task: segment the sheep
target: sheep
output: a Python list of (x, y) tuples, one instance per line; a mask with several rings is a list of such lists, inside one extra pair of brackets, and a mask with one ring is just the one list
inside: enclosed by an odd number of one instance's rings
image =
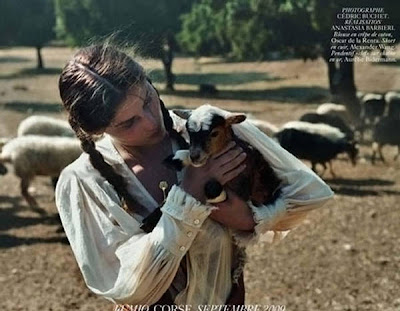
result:
[(333, 170), (331, 160), (335, 158), (339, 153), (346, 152), (348, 155), (353, 165), (355, 165), (358, 152), (358, 148), (354, 142), (349, 141), (341, 131), (336, 128), (323, 124), (316, 124), (300, 121), (293, 121), (285, 124), (276, 135), (277, 138), (282, 147), (289, 151), (295, 156), (301, 159), (311, 160), (312, 168), (316, 173), (316, 166), (319, 162), (323, 166), (324, 170), (321, 174), (322, 177), (326, 170), (326, 162), (328, 162), (332, 177), (337, 177)]
[(31, 116), (25, 119), (19, 124), (17, 132), (17, 136), (32, 135), (57, 136), (75, 137), (75, 134), (71, 127), (67, 121), (45, 116), (34, 115), (36, 116)]
[(376, 153), (378, 152), (382, 162), (385, 162), (382, 152), (382, 147), (387, 144), (390, 145), (397, 145), (397, 153), (394, 158), (396, 161), (400, 153), (400, 134), (399, 136), (400, 128), (400, 117), (385, 116), (380, 120), (378, 122), (375, 126), (373, 133), (372, 155), (371, 160), (372, 164), (376, 163), (375, 162)]
[(0, 155), (0, 162), (3, 166), (6, 163), (11, 163), (14, 168), (15, 174), (21, 179), (20, 186), (22, 195), (31, 208), (37, 207), (37, 201), (28, 193), (28, 187), (35, 176), (41, 175), (45, 176), (58, 177), (61, 171), (68, 165), (78, 158), (82, 152), (79, 139), (64, 137), (53, 137), (29, 135), (15, 138), (10, 141), (4, 146)]
[(354, 131), (345, 123), (343, 119), (336, 115), (325, 114), (311, 113), (307, 113), (303, 115), (302, 115), (299, 120), (302, 121), (316, 124), (317, 123), (321, 123), (329, 125), (338, 129), (346, 135), (346, 136), (349, 140), (353, 140), (354, 138)]
[(385, 110), (385, 106), (386, 106), (384, 97), (382, 94), (372, 93), (366, 93), (360, 101), (361, 109), (360, 117), (361, 121), (359, 128), (361, 138), (365, 137), (364, 136), (365, 129), (371, 129), (376, 123), (384, 114)]
[[(233, 133), (232, 125), (245, 121), (247, 115), (241, 114), (232, 114), (226, 117), (220, 109), (209, 105), (202, 105), (193, 111), (183, 110), (174, 110), (175, 113), (182, 118), (187, 119), (186, 127), (190, 138), (190, 143), (189, 150), (181, 150), (166, 159), (165, 163), (175, 166), (178, 169), (184, 165), (203, 166), (212, 155), (217, 154), (226, 147), (232, 139), (246, 152), (247, 156), (245, 161), (246, 167), (244, 171), (235, 178), (224, 185), (236, 193), (246, 202), (250, 202), (256, 207), (262, 204), (266, 204), (274, 201), (280, 193), (279, 187), (281, 182), (267, 161), (265, 160), (260, 152), (248, 143), (242, 140)], [(226, 200), (226, 194), (221, 184), (215, 180), (210, 180), (205, 186), (204, 190), (209, 203), (216, 203)], [(238, 280), (243, 270), (246, 259), (245, 249), (235, 238), (234, 234), (234, 240), (238, 246), (239, 251), (238, 256), (238, 266), (233, 273), (232, 279), (234, 283), (238, 283)]]
[(400, 118), (400, 94), (399, 92), (389, 91), (391, 92), (387, 92), (384, 97), (387, 105), (387, 111), (386, 115), (395, 118)]
[(356, 94), (357, 99), (360, 101), (361, 101), (363, 97), (364, 97), (366, 93), (361, 91), (357, 91)]
[(338, 104), (332, 103), (323, 103), (317, 107), (316, 112), (317, 114), (326, 115), (332, 115), (337, 116), (341, 118), (346, 122), (349, 124), (353, 123), (350, 115), (346, 107), (346, 106)]
[(385, 100), (382, 94), (370, 93), (363, 95), (361, 102), (361, 118), (364, 122), (365, 123), (371, 124), (375, 124), (377, 120), (378, 119), (383, 116), (383, 115), (385, 111)]
[[(187, 119), (186, 127), (190, 138), (190, 143), (189, 150), (181, 150), (166, 159), (165, 163), (178, 169), (190, 164), (197, 167), (204, 165), (209, 157), (220, 152), (233, 139), (247, 154), (245, 171), (233, 180), (227, 183), (226, 187), (237, 193), (243, 200), (252, 202), (255, 207), (273, 201), (275, 198), (280, 182), (271, 167), (262, 156), (259, 151), (244, 141), (235, 136), (231, 127), (234, 124), (243, 122), (247, 117), (243, 114), (233, 114), (225, 119), (217, 108), (209, 105), (203, 105), (191, 112), (187, 110), (174, 110), (175, 113), (182, 118)], [(216, 203), (226, 200), (226, 194), (221, 185), (216, 180), (212, 180), (205, 185), (205, 193), (209, 203)]]

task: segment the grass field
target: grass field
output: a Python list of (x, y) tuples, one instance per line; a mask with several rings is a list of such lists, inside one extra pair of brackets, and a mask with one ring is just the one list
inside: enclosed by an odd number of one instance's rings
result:
[[(246, 304), (271, 305), (285, 305), (287, 311), (334, 310), (400, 310), (400, 161), (392, 161), (396, 149), (392, 147), (383, 148), (389, 163), (372, 166), (369, 160), (371, 151), (369, 145), (361, 145), (360, 163), (353, 167), (341, 157), (333, 163), (338, 178), (332, 178), (328, 173), (323, 177), (336, 193), (335, 198), (323, 208), (314, 212), (302, 226), (293, 231), (279, 244), (272, 247), (262, 242), (249, 250), (249, 262), (245, 269)], [(33, 184), (38, 202), (48, 215), (40, 215), (29, 209), (19, 193), (18, 179), (10, 174), (0, 177), (0, 287), (0, 309), (5, 310), (112, 310), (112, 305), (95, 296), (86, 288), (64, 235), (57, 230), (59, 226), (50, 181), (46, 178), (37, 178)], [(318, 104), (329, 100), (326, 64), (321, 60), (304, 63), (298, 59), (268, 62), (231, 63), (216, 58), (204, 58), (198, 59), (179, 57), (174, 62), (173, 71), (177, 76), (176, 93), (164, 92), (161, 61), (144, 60), (143, 64), (161, 91), (162, 97), (167, 106), (194, 107), (207, 102), (230, 110), (250, 112), (256, 117), (270, 121), (278, 126), (316, 108)], [(58, 94), (57, 80), (62, 68), (75, 51), (65, 48), (45, 48), (43, 52), (46, 69), (39, 72), (35, 69), (35, 53), (34, 49), (0, 49), (0, 136), (15, 136), (18, 123), (30, 114), (43, 114), (65, 119)], [(400, 90), (400, 75), (399, 63), (389, 65), (366, 63), (358, 63), (355, 69), (356, 84), (359, 90), (384, 92), (390, 90)], [(199, 96), (198, 83), (214, 83), (220, 91), (215, 97)]]

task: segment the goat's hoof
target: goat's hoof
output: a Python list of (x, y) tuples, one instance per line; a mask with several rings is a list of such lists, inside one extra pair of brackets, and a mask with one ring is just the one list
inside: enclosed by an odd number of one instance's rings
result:
[(205, 184), (204, 188), (204, 192), (208, 203), (218, 203), (223, 201), (226, 200), (226, 194), (221, 184), (215, 179), (211, 179)]
[(207, 199), (206, 202), (212, 204), (219, 203), (225, 201), (227, 198), (226, 192), (224, 191), (222, 191), (219, 196), (215, 197), (216, 198)]

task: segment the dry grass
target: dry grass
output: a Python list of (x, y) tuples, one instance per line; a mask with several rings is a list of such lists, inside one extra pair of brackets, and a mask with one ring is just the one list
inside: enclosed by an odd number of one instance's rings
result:
[[(362, 145), (360, 162), (355, 168), (342, 159), (334, 162), (338, 179), (332, 179), (327, 173), (326, 180), (336, 192), (335, 199), (323, 208), (314, 212), (306, 223), (292, 232), (281, 244), (273, 247), (262, 243), (248, 250), (250, 259), (245, 272), (247, 294), (246, 304), (269, 305), (273, 304), (286, 305), (286, 310), (400, 310), (400, 252), (399, 239), (400, 163), (391, 160), (396, 150), (392, 147), (385, 148), (389, 164), (372, 166), (369, 162), (370, 148)], [(58, 224), (51, 186), (48, 178), (38, 178), (34, 183), (39, 204), (49, 213), (47, 217), (40, 216), (29, 209), (19, 195), (18, 180), (11, 173), (0, 178), (0, 241), (1, 253), (0, 282), (2, 286), (0, 306), (4, 310), (111, 310), (111, 305), (91, 294), (85, 287), (69, 247), (63, 234), (57, 232)], [(207, 102), (229, 109), (250, 112), (277, 125), (296, 119), (305, 112), (313, 110), (319, 103), (328, 100), (328, 86), (326, 67), (322, 60), (311, 63), (294, 60), (254, 63), (227, 63), (215, 58), (179, 58), (173, 63), (178, 82), (175, 93), (161, 92), (166, 105), (192, 107)], [(63, 48), (44, 48), (44, 61), (48, 69), (39, 73), (32, 69), (35, 65), (35, 50), (22, 49), (0, 50), (0, 136), (13, 136), (20, 121), (31, 113), (44, 114), (65, 118), (58, 96), (57, 85), (58, 73), (74, 51)], [(365, 63), (356, 65), (356, 84), (361, 91), (377, 91), (400, 90), (399, 66), (377, 65)], [(196, 83), (215, 82), (220, 92), (215, 98), (198, 95)], [(149, 69), (157, 85), (162, 89), (161, 62), (149, 60), (143, 63)]]

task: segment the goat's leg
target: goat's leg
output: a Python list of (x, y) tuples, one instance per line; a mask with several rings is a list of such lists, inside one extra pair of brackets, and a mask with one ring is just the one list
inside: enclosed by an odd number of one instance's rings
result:
[(178, 150), (176, 153), (169, 156), (163, 160), (163, 164), (173, 169), (180, 171), (186, 166), (190, 165), (191, 163), (189, 150)]
[(383, 145), (379, 144), (378, 147), (378, 151), (380, 158), (383, 163), (386, 163), (385, 159), (384, 159), (382, 151)]
[(333, 165), (331, 159), (329, 162), (328, 160), (329, 169), (331, 174), (333, 178), (336, 178), (336, 175), (333, 170)]
[(224, 190), (222, 186), (217, 180), (213, 179), (212, 179), (206, 183), (204, 187), (205, 194), (207, 199), (207, 203), (219, 203), (225, 201), (227, 198), (226, 192)]
[(398, 145), (397, 148), (397, 154), (395, 155), (393, 160), (396, 161), (399, 156), (400, 152), (400, 145)]
[(322, 172), (320, 176), (322, 177), (324, 175), (326, 171), (327, 167), (325, 162), (321, 162), (323, 163), (320, 163), (323, 167), (324, 170)]
[(33, 208), (38, 207), (38, 205), (35, 199), (29, 194), (28, 190), (31, 179), (27, 178), (22, 178), (21, 181), (20, 185), (21, 189), (21, 193), (24, 198), (27, 202), (30, 207)]
[(314, 172), (318, 175), (319, 175), (316, 168), (316, 163), (315, 162), (311, 162), (312, 167), (311, 167)]
[(371, 163), (374, 164), (375, 164), (375, 160), (378, 147), (378, 143), (374, 142), (373, 141), (372, 148)]

